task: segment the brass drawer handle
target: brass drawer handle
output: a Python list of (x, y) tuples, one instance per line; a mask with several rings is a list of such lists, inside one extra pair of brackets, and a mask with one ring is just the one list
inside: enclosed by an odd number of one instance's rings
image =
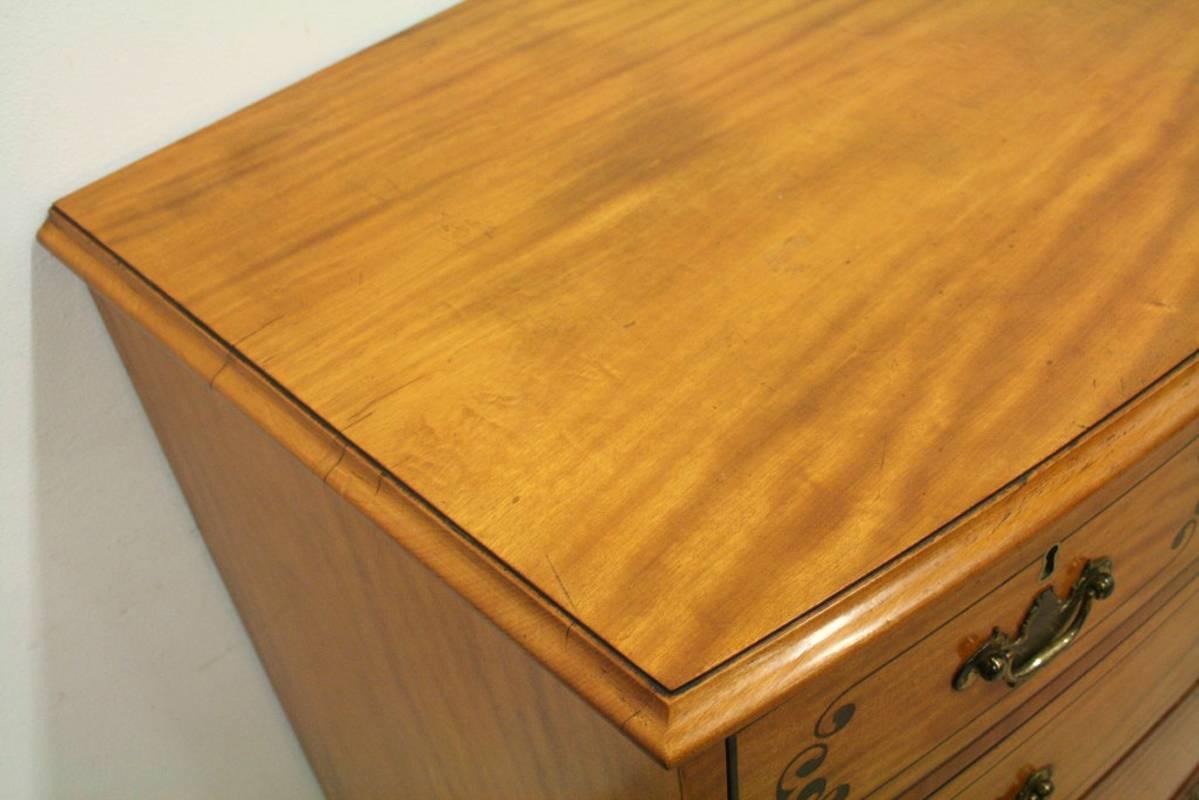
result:
[(1010, 687), (1018, 686), (1046, 665), (1073, 643), (1087, 618), (1093, 601), (1108, 598), (1114, 591), (1115, 585), (1110, 558), (1101, 558), (1087, 562), (1080, 577), (1063, 602), (1050, 587), (1045, 588), (1036, 598), (1026, 615), (1014, 640), (996, 627), (991, 636), (959, 669), (952, 680), (954, 688), (961, 691), (970, 683), (975, 672), (988, 682), (1002, 678)]
[(1015, 800), (1043, 800), (1050, 797), (1055, 789), (1052, 779), (1054, 768), (1050, 765), (1034, 772), (1025, 782), (1019, 793), (1015, 796)]

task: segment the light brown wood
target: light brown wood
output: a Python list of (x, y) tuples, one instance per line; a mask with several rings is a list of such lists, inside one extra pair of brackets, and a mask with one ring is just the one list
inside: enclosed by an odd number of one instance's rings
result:
[(1185, 785), (1175, 796), (1175, 800), (1196, 800), (1199, 796), (1199, 767), (1195, 772), (1189, 777)]
[(702, 751), (696, 756), (683, 764), (679, 770), (681, 792), (684, 800), (730, 800), (729, 789), (729, 777), (726, 770), (727, 764), (726, 752), (723, 742)]
[[(1066, 670), (1144, 604), (1159, 589), (1194, 564), (1198, 552), (1190, 536), (1179, 535), (1199, 519), (1199, 442), (1192, 433), (1187, 441), (1170, 443), (1164, 460), (1079, 525), (1062, 532), (1056, 543), (1056, 569), (1049, 582), (1041, 578), (1045, 560), (1040, 556), (935, 629), (912, 639), (905, 650), (886, 660), (846, 663), (738, 735), (741, 787), (746, 797), (773, 796), (790, 788), (799, 797), (812, 775), (797, 780), (791, 773), (827, 748), (820, 775), (835, 785), (844, 782), (856, 796), (891, 796), (1025, 702), (1035, 688)], [(1112, 598), (1096, 603), (1076, 643), (1019, 691), (978, 681), (959, 692), (950, 683), (958, 668), (995, 626), (1014, 634), (1037, 594), (1049, 584), (1064, 598), (1088, 559), (1110, 557), (1118, 588)]]
[[(902, 783), (895, 783), (896, 791), (888, 794), (900, 800), (914, 800), (927, 797), (990, 752), (997, 745), (1059, 698), (1060, 694), (1075, 684), (1090, 671), (1113, 657), (1113, 652), (1135, 635), (1147, 624), (1153, 624), (1153, 617), (1172, 601), (1178, 599), (1199, 572), (1193, 563), (1187, 571), (1178, 575), (1096, 643), (1048, 681), (1028, 687), (1034, 694), (1024, 694), (1015, 709), (1000, 717), (982, 734), (955, 752), (937, 767), (926, 772), (904, 790), (898, 791)], [(1126, 744), (1130, 750), (1135, 742), (1128, 740)]]
[(98, 292), (141, 324), (219, 392), (250, 417), (341, 496), (378, 523), (392, 537), (555, 672), (611, 720), (663, 762), (679, 763), (716, 741), (711, 727), (680, 726), (681, 741), (669, 739), (667, 701), (609, 648), (467, 538), (457, 535), (435, 512), (424, 507), (370, 459), (284, 394), (261, 372), (205, 332), (190, 317), (89, 239), (74, 239), (55, 214), (39, 232), (39, 240), (79, 273)]
[(1088, 800), (1127, 800), (1134, 797), (1161, 798), (1178, 796), (1199, 763), (1199, 687), (1192, 687), (1187, 697), (1140, 742), (1135, 750), (1124, 758), (1088, 795)]
[[(1150, 15), (1077, 3), (1045, 8), (973, 3), (949, 9), (770, 2), (734, 11), (536, 3), (514, 10), (475, 3), (343, 63), (59, 203), (39, 238), (339, 493), (661, 762), (681, 764), (799, 692), (819, 694), (828, 676), (881, 663), (976, 601), (1153, 465), (1148, 457), (1194, 424), (1199, 398), (1195, 359), (1145, 385), (1195, 347), (1196, 270), (1189, 266), (1195, 182), (1186, 182), (1186, 51), (1171, 46), (1193, 9), (1170, 3)], [(471, 239), (462, 204), (504, 220)], [(944, 70), (971, 47), (999, 71)], [(565, 92), (521, 115), (549, 73)], [(1026, 30), (1042, 36), (1052, 16), (1054, 44), (1029, 60)], [(715, 127), (677, 143), (693, 112)], [(784, 60), (820, 55), (805, 70), (774, 70)], [(897, 67), (892, 54), (915, 45), (921, 55)], [(656, 153), (667, 158), (656, 173), (635, 168)], [(771, 198), (772, 170), (794, 190)], [(571, 41), (569, 71), (542, 69), (560, 59)], [(1114, 103), (1104, 89), (1119, 84), (1132, 94)], [(642, 319), (615, 332), (612, 314)], [(946, 156), (934, 175), (922, 152)]]
[[(302, 464), (118, 309), (99, 297), (98, 304), (216, 561), (322, 785), (330, 798), (418, 797), (423, 798), (681, 798), (681, 771), (663, 769)], [(688, 792), (686, 800), (724, 797), (720, 795)]]
[[(62, 200), (56, 207), (369, 459), (453, 521), (445, 533), (470, 540), (667, 693), (689, 685), (896, 558), (1070, 442), (1199, 346), (1199, 201), (1195, 31), (1199, 7), (1185, 0), (1155, 4), (968, 2), (585, 3), (538, 2), (468, 2)], [(647, 731), (672, 756), (692, 745)]]
[[(1199, 584), (1193, 583), (1099, 664), (1059, 695), (1056, 699), (976, 762), (931, 796), (939, 799), (1013, 796), (1030, 773), (1051, 763), (1054, 767), (1054, 800), (1080, 797), (1180, 699), (1199, 678), (1199, 635), (1193, 623), (1199, 611)], [(1149, 794), (1131, 795), (1149, 798)]]
[[(1181, 370), (1004, 493), (890, 570), (751, 652), (745, 658), (683, 692), (663, 698), (621, 671), (619, 660), (603, 667), (604, 650), (576, 626), (555, 628), (552, 610), (528, 601), (519, 584), (497, 580), (506, 574), (480, 567), (468, 549), (453, 549), (454, 539), (437, 540), (432, 518), (416, 513), (384, 475), (368, 493), (354, 476), (364, 472), (357, 450), (334, 440), (293, 405), (267, 405), (262, 399), (277, 398), (263, 378), (232, 353), (219, 360), (194, 324), (141, 281), (91, 244), (70, 239), (55, 223), (44, 227), (40, 238), (88, 280), (172, 346), (194, 368), (213, 375), (212, 388), (237, 404), (352, 503), (387, 526), (387, 530), (510, 633), (655, 755), (673, 764), (713, 743), (715, 734), (774, 704), (785, 691), (799, 685), (814, 697), (837, 691), (829, 676), (858, 673), (888, 659), (986, 593), (1157, 467), (1198, 432), (1194, 362)], [(1193, 421), (1177, 429), (1178, 419)]]
[[(829, 1), (802, 8), (773, 3), (695, 14), (678, 5), (634, 8), (535, 3), (515, 12), (474, 3), (346, 62), (61, 202), (39, 237), (97, 289), (136, 319), (318, 475), (662, 762), (680, 763), (836, 670), (890, 657), (985, 593), (1050, 543), (1062, 519), (1084, 514), (1144, 466), (1143, 456), (1193, 420), (1199, 403), (1194, 359), (1147, 389), (1146, 382), (1194, 347), (1195, 270), (1187, 266), (1194, 183), (1175, 178), (1188, 156), (1182, 70), (1190, 51), (1171, 47), (1193, 10), (1175, 3), (1148, 15), (1075, 3), (1048, 9), (979, 3), (910, 13), (905, 3), (869, 7)], [(551, 72), (561, 92), (530, 117), (522, 111), (570, 40), (570, 70)], [(473, 239), (460, 223), (463, 202), (505, 220)], [(1026, 34), (1053, 16), (1054, 44), (1029, 60)], [(999, 71), (944, 70), (971, 45)], [(693, 111), (716, 127), (674, 147)], [(615, 311), (642, 316), (628, 335), (608, 329)], [(770, 170), (805, 190), (770, 197)], [(1060, 444), (1139, 391), (1138, 398), (1060, 449)], [(660, 172), (635, 169), (645, 154), (671, 155)], [(896, 68), (892, 54), (917, 43), (920, 56)], [(920, 153), (946, 155), (937, 179)], [(773, 67), (819, 54), (802, 72)], [(579, 136), (552, 137), (587, 114)], [(1103, 92), (1117, 83), (1132, 93), (1115, 103)], [(1133, 116), (1121, 104), (1153, 89)], [(833, 584), (853, 586), (811, 610)], [(819, 94), (820, 103), (770, 103)], [(455, 497), (428, 494), (427, 478)], [(676, 89), (687, 104), (657, 102)], [(793, 226), (809, 238), (778, 239)]]

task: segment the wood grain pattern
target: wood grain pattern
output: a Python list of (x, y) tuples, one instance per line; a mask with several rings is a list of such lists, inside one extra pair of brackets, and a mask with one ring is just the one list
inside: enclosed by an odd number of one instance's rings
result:
[(691, 725), (670, 729), (668, 701), (592, 634), (509, 571), (499, 568), (490, 555), (446, 525), (445, 520), (418, 502), (381, 467), (284, 393), (264, 375), (102, 248), (53, 213), (38, 235), (40, 241), (85, 279), (95, 292), (137, 321), (210, 385), (285, 447), (326, 484), (368, 517), (494, 622), (663, 763), (676, 764), (696, 754), (715, 740), (712, 729)]
[(59, 202), (59, 208), (330, 425), (666, 691), (684, 687), (900, 554), (1055, 451), (1199, 346), (1199, 155), (1195, 3), (916, 2), (607, 3), (474, 1), (356, 56)]
[(1189, 777), (1184, 786), (1176, 795), (1174, 800), (1196, 800), (1199, 796), (1199, 768), (1198, 766), (1193, 774)]
[(827, 675), (888, 658), (990, 589), (1159, 463), (1169, 449), (1199, 431), (1199, 361), (1191, 359), (1063, 450), (894, 563), (682, 691), (666, 694), (583, 626), (509, 570), (498, 568), (493, 558), (415, 500), (388, 472), (273, 383), (264, 373), (57, 212), (52, 212), (38, 238), (100, 293), (138, 321), (347, 500), (356, 506), (664, 764), (680, 764), (801, 689), (819, 692)]
[[(569, 798), (683, 798), (681, 770), (664, 770), (281, 446), (114, 306), (100, 298), (98, 304), (222, 574), (323, 787), (330, 798), (424, 797)], [(686, 795), (687, 800), (712, 799), (697, 788)]]
[(1088, 800), (1126, 800), (1133, 797), (1155, 798), (1182, 797), (1181, 790), (1188, 787), (1188, 779), (1195, 770), (1199, 757), (1199, 688), (1197, 685), (1138, 745), (1136, 749), (1119, 762), (1088, 795)]
[(1096, 667), (1083, 676), (1029, 721), (996, 745), (986, 755), (930, 796), (942, 800), (954, 798), (1012, 797), (1030, 772), (1050, 764), (1054, 765), (1054, 800), (1080, 797), (1187, 692), (1199, 677), (1199, 634), (1193, 621), (1199, 612), (1199, 585), (1191, 585)]
[[(923, 800), (989, 753), (1001, 742), (1056, 700), (1064, 692), (1095, 668), (1113, 658), (1113, 652), (1127, 642), (1147, 625), (1155, 625), (1154, 618), (1160, 611), (1185, 594), (1189, 586), (1199, 574), (1199, 570), (1192, 564), (1120, 622), (1114, 630), (1106, 632), (1102, 639), (1045, 684), (1027, 687), (1036, 693), (1023, 696), (1022, 701), (1014, 710), (993, 720), (993, 725), (931, 770), (909, 772), (905, 782), (914, 777), (919, 778), (900, 791), (904, 783), (895, 783), (886, 793), (880, 792), (870, 795), (892, 797), (898, 800)], [(1134, 744), (1131, 739), (1124, 742), (1130, 750)]]
[(730, 800), (729, 781), (724, 743), (719, 741), (699, 752), (699, 754), (687, 761), (679, 768), (680, 786), (683, 800)]
[(963, 691), (954, 691), (950, 680), (963, 661), (996, 626), (1014, 634), (1045, 581), (1041, 576), (1044, 561), (1040, 557), (939, 627), (908, 643), (907, 649), (883, 663), (860, 663), (861, 674), (853, 674), (847, 665), (829, 675), (821, 692), (812, 687), (738, 734), (742, 792), (748, 797), (803, 797), (801, 789), (815, 777), (794, 778), (795, 769), (823, 753), (820, 777), (833, 785), (849, 785), (854, 796), (891, 796), (1022, 704), (1030, 693), (1080, 660), (1160, 589), (1195, 563), (1199, 548), (1185, 532), (1199, 521), (1199, 442), (1193, 440), (1175, 449), (1170, 458), (1076, 529), (1065, 532), (1058, 541), (1056, 572), (1049, 584), (1064, 597), (1087, 559), (1110, 557), (1118, 588), (1113, 597), (1095, 604), (1076, 643), (1019, 691), (977, 680)]

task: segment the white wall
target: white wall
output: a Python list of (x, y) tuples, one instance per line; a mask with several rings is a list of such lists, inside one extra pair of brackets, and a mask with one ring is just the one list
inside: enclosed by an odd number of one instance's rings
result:
[(346, 2), (211, 0), (203, 4), (137, 0), (35, 2), (0, 0), (0, 798), (315, 798), (320, 794), (217, 576), (83, 286), (34, 242), (34, 234), (52, 200), (266, 94), (440, 10), (450, 0), (365, 0)]

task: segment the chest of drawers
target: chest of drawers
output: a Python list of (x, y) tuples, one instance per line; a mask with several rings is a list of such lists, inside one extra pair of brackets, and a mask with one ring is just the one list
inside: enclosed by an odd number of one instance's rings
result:
[(1194, 684), (1199, 680), (1199, 544), (1199, 172), (1198, 7), (988, 3), (516, 3), (472, 1), (352, 57), (57, 202), (39, 239), (87, 282), (278, 694), (329, 797), (746, 798), (1167, 796), (1185, 790), (1198, 761)]

